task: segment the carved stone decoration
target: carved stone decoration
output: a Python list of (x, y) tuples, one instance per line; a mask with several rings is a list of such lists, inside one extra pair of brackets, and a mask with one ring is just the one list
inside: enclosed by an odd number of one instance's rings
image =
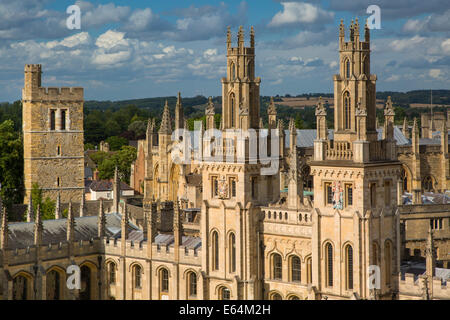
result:
[(224, 176), (222, 176), (220, 180), (218, 182), (218, 195), (220, 199), (224, 199), (228, 198), (228, 184)]
[(341, 185), (341, 182), (337, 181), (336, 181), (332, 183), (333, 201), (333, 208), (335, 209), (342, 210), (343, 208), (343, 189)]

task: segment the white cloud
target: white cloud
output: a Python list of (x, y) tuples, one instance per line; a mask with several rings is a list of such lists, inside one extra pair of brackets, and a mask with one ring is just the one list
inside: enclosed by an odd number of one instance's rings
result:
[(80, 33), (67, 37), (60, 41), (51, 41), (46, 44), (47, 47), (51, 49), (56, 47), (59, 46), (63, 46), (69, 48), (73, 48), (77, 46), (82, 45), (89, 44), (91, 40), (90, 36), (88, 32), (80, 32)]
[(442, 71), (439, 69), (431, 69), (429, 72), (429, 76), (435, 79), (439, 79), (442, 78)]
[(441, 47), (442, 49), (445, 53), (450, 55), (450, 38), (445, 40), (441, 43)]
[(323, 20), (330, 20), (334, 17), (334, 13), (326, 11), (314, 5), (308, 3), (288, 2), (282, 2), (283, 10), (275, 14), (275, 15), (269, 23), (269, 27), (276, 27), (293, 24), (300, 23), (306, 23), (304, 24), (313, 23)]
[(394, 51), (404, 51), (402, 50), (413, 48), (420, 44), (424, 42), (426, 38), (417, 35), (411, 38), (401, 39), (399, 39), (395, 40), (390, 43), (392, 44), (390, 44)]
[(102, 34), (97, 38), (96, 45), (97, 47), (107, 49), (111, 49), (117, 46), (128, 46), (128, 42), (125, 38), (124, 40), (125, 33), (112, 30), (108, 30), (108, 31)]
[(392, 75), (385, 80), (387, 82), (392, 82), (400, 80), (400, 76), (398, 75)]

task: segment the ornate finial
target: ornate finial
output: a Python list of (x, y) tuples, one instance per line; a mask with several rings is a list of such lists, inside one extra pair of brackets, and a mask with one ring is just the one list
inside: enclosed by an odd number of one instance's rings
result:
[(56, 201), (55, 210), (55, 219), (61, 219), (61, 205), (60, 192), (58, 192)]
[(34, 244), (36, 245), (40, 245), (42, 241), (43, 221), (42, 223), (41, 214), (40, 204), (38, 204), (37, 209), (35, 220), (34, 229)]
[(341, 19), (340, 23), (339, 32), (339, 36), (342, 38), (346, 37), (345, 36), (345, 27), (343, 21), (343, 19)]
[(325, 107), (323, 103), (322, 97), (320, 95), (319, 100), (319, 101), (316, 108), (316, 116), (319, 115), (326, 115), (326, 111)]
[(261, 116), (259, 122), (259, 127), (260, 129), (264, 128), (263, 120)]
[(250, 47), (253, 48), (255, 47), (255, 33), (254, 28), (255, 27), (251, 26), (250, 39)]
[(67, 241), (69, 242), (73, 242), (74, 240), (74, 236), (75, 232), (74, 227), (75, 229), (75, 222), (72, 205), (72, 201), (69, 201), (68, 211), (67, 220)]
[(244, 33), (243, 26), (241, 26), (239, 27), (238, 38), (238, 45), (239, 47), (243, 47), (244, 45), (244, 41), (245, 41), (244, 37)]
[(168, 104), (168, 102), (166, 99), (163, 112), (161, 124), (160, 128), (159, 133), (164, 134), (170, 134), (172, 133), (171, 122), (170, 112)]
[(289, 125), (289, 130), (291, 135), (297, 134), (296, 133), (295, 120), (292, 118), (290, 118)]
[(370, 29), (368, 23), (368, 19), (366, 19), (365, 27), (364, 31), (365, 29), (365, 42), (369, 42), (370, 40)]
[(101, 198), (100, 201), (98, 219), (98, 237), (102, 237), (105, 236), (106, 217), (105, 215), (103, 202), (103, 198)]
[(30, 193), (30, 197), (27, 211), (27, 222), (32, 222), (34, 219), (33, 204), (32, 200), (32, 196)]
[(391, 99), (391, 96), (388, 96), (385, 106), (385, 109), (384, 114), (387, 115), (393, 115), (394, 110), (393, 107)]
[(231, 46), (231, 31), (229, 25), (227, 28), (227, 48), (230, 48)]
[(2, 207), (0, 211), (1, 217), (0, 244), (0, 248), (3, 249), (3, 250), (7, 248), (8, 244), (8, 221), (6, 207)]
[(268, 110), (268, 115), (275, 115), (277, 114), (275, 105), (274, 100), (273, 96), (272, 98), (271, 96), (269, 105)]
[(214, 104), (212, 100), (212, 99), (211, 95), (208, 100), (208, 104), (205, 110), (205, 114), (208, 115), (214, 115), (215, 113), (215, 108)]
[(85, 200), (85, 193), (83, 189), (80, 205), (80, 210), (79, 215), (80, 217), (84, 217)]

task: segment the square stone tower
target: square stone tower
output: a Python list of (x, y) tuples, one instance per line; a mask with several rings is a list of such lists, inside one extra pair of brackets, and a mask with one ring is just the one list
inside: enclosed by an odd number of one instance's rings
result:
[(72, 201), (77, 202), (81, 200), (84, 188), (84, 146), (83, 113), (84, 95), (83, 88), (47, 88), (41, 87), (42, 66), (27, 64), (25, 68), (24, 88), (22, 92), (23, 114), (24, 160), (25, 198), (23, 202), (27, 203), (34, 183), (38, 183), (43, 192), (43, 198), (49, 197), (54, 200), (60, 192), (62, 202)]

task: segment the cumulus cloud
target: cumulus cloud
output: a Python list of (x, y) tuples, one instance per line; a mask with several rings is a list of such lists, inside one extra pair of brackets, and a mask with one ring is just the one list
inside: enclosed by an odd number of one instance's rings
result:
[(424, 42), (426, 38), (417, 35), (411, 38), (393, 40), (390, 45), (393, 49), (395, 51), (404, 51), (404, 50), (413, 48), (420, 44)]
[(438, 13), (427, 16), (421, 19), (410, 19), (406, 21), (403, 27), (403, 31), (409, 33), (415, 33), (438, 32), (448, 32), (450, 29), (450, 9), (442, 13)]
[(282, 2), (283, 10), (275, 14), (275, 15), (269, 23), (269, 27), (276, 27), (287, 26), (295, 24), (310, 24), (319, 22), (330, 21), (334, 18), (334, 13), (325, 11), (317, 6), (308, 3), (286, 2)]

